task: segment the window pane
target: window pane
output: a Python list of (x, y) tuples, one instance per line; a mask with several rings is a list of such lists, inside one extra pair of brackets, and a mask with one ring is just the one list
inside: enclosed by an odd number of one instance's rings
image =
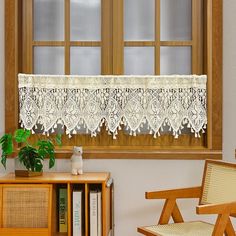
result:
[(41, 47), (35, 47), (34, 50), (34, 73), (37, 74), (64, 74), (64, 47), (54, 47), (45, 46)]
[(34, 40), (39, 40), (37, 41), (44, 40), (44, 41), (51, 40), (64, 40), (64, 0), (34, 0)]
[(101, 48), (99, 47), (71, 47), (71, 74), (84, 75), (100, 75), (101, 73)]
[(124, 0), (124, 39), (127, 40), (154, 40), (155, 38), (155, 1), (153, 0)]
[(153, 75), (154, 73), (154, 47), (125, 47), (124, 52), (124, 74), (129, 75)]
[(161, 53), (160, 58), (160, 62), (161, 68), (160, 66), (160, 71), (162, 75), (179, 74), (191, 74), (191, 47), (161, 47), (160, 52)]
[(100, 41), (101, 39), (101, 0), (71, 0), (71, 5), (70, 9), (71, 17), (71, 40), (74, 41), (78, 40), (83, 41), (89, 40), (90, 41)]
[(191, 30), (192, 18), (192, 8), (191, 10), (192, 5), (191, 4), (192, 0), (161, 0), (161, 40), (191, 40), (192, 28)]

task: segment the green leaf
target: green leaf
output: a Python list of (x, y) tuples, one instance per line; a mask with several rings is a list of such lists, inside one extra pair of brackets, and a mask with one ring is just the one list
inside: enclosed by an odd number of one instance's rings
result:
[(6, 162), (7, 156), (3, 153), (2, 152), (1, 161), (1, 162), (5, 169), (6, 169)]
[(19, 129), (15, 131), (14, 137), (17, 143), (21, 143), (26, 142), (30, 135), (30, 131), (29, 130)]
[(38, 152), (42, 159), (43, 158), (50, 157), (50, 153), (54, 152), (54, 147), (52, 142), (48, 140), (42, 140), (37, 143), (37, 144), (39, 148), (38, 147)]
[(51, 169), (55, 164), (55, 156), (54, 155), (50, 157), (49, 162), (49, 169)]
[(0, 139), (0, 143), (1, 145), (4, 141), (7, 134), (3, 135)]
[(41, 161), (42, 160), (37, 159), (35, 162), (35, 171), (40, 171), (38, 172), (42, 171), (43, 167), (43, 165)]
[(44, 147), (41, 146), (38, 150), (38, 153), (41, 159), (44, 160), (44, 159), (47, 155), (48, 154)]
[(35, 171), (35, 167), (36, 160), (39, 156), (37, 151), (34, 147), (27, 145), (29, 146), (22, 147), (18, 155), (19, 160), (27, 169), (28, 170)]
[[(22, 163), (26, 168), (27, 169), (33, 171), (40, 171), (43, 169), (43, 165), (42, 161), (46, 158), (49, 158), (49, 168), (52, 168), (55, 164), (55, 157), (54, 146), (52, 141), (48, 139), (49, 140), (38, 140), (38, 141), (35, 146), (32, 146), (27, 143), (27, 145), (21, 148), (18, 155), (20, 163)], [(15, 132), (15, 139), (19, 142), (23, 142), (28, 140), (26, 139), (30, 136), (30, 132), (20, 129)], [(61, 137), (59, 134), (57, 137), (57, 143), (61, 143)]]
[(2, 152), (6, 154), (4, 155), (9, 155), (13, 152), (13, 148), (12, 135), (10, 134), (6, 134), (2, 136), (0, 140), (0, 144), (2, 147)]
[(60, 146), (62, 146), (62, 135), (61, 134), (57, 134), (55, 139), (57, 144)]

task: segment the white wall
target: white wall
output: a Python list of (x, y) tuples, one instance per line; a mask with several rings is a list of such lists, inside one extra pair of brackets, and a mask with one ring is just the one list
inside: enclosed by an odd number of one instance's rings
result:
[[(85, 170), (92, 171), (110, 171), (115, 181), (115, 230), (116, 236), (133, 236), (137, 235), (135, 226), (155, 223), (161, 207), (161, 201), (147, 201), (144, 198), (144, 192), (148, 190), (190, 186), (200, 184), (203, 167), (203, 161), (196, 161), (172, 160), (168, 161), (158, 160), (85, 160)], [(236, 28), (232, 21), (234, 17), (236, 9), (236, 0), (228, 0), (224, 2), (224, 67), (224, 97), (223, 104), (224, 108), (223, 117), (223, 124), (224, 130), (223, 135), (224, 145), (223, 143), (224, 159), (234, 161), (234, 154), (236, 135), (236, 108), (235, 104), (236, 96), (236, 62), (236, 48), (235, 44), (236, 32)], [(4, 61), (4, 44), (3, 31), (4, 13), (3, 0), (0, 0), (0, 115), (0, 133), (3, 132), (4, 122), (4, 73), (3, 69)], [(195, 219), (194, 212), (195, 210), (193, 206), (196, 202), (188, 199), (186, 202), (180, 201), (181, 208), (186, 219)], [(58, 160), (54, 169), (58, 171), (69, 171), (70, 167), (69, 160)], [(14, 161), (7, 162), (8, 167), (7, 171), (13, 171)], [(6, 172), (1, 168), (0, 173)]]
[(235, 15), (236, 5), (236, 0), (225, 0), (224, 3), (224, 10), (223, 39), (223, 51), (224, 49), (223, 58), (223, 80), (224, 78), (223, 87), (223, 94), (224, 92), (223, 101), (223, 140), (224, 160), (235, 160), (234, 155), (234, 151), (236, 147), (236, 81), (235, 77), (236, 73), (236, 62), (235, 64), (236, 56), (236, 49), (235, 45), (236, 29), (235, 25), (231, 23), (234, 15)]

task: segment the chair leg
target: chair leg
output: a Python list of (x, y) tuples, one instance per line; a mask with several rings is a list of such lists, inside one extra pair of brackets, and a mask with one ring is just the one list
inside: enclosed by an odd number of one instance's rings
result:
[(229, 218), (229, 214), (221, 214), (223, 215), (218, 215), (216, 223), (213, 231), (212, 236), (222, 236), (226, 230), (226, 227), (228, 223)]
[(158, 224), (168, 224), (169, 221), (171, 216), (176, 203), (176, 199), (175, 198), (173, 199), (166, 199), (161, 215), (159, 220)]
[(172, 213), (172, 217), (175, 223), (180, 223), (184, 222), (183, 218), (179, 209), (177, 203), (175, 203), (175, 206)]
[(228, 220), (228, 222), (226, 226), (225, 233), (226, 236), (235, 236), (235, 232), (231, 221), (229, 217)]

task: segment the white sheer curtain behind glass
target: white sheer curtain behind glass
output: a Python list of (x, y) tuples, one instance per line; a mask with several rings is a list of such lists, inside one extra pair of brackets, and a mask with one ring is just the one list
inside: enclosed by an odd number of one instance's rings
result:
[(153, 0), (124, 0), (124, 38), (126, 41), (131, 40), (154, 40), (155, 38), (155, 1)]
[(37, 74), (57, 74), (61, 75), (64, 74), (64, 47), (53, 47), (45, 46), (42, 46), (38, 47), (34, 47), (34, 73)]
[(161, 47), (160, 52), (161, 56), (160, 57), (160, 69), (161, 75), (180, 74), (191, 74), (191, 47)]
[(161, 0), (161, 10), (160, 8), (161, 16), (161, 35), (160, 33), (161, 40), (191, 40), (192, 30), (191, 32), (192, 18), (192, 3), (191, 5), (192, 0)]
[(40, 41), (41, 40), (64, 40), (64, 0), (34, 0), (34, 40)]
[(129, 75), (153, 75), (154, 73), (154, 47), (125, 47), (124, 50), (124, 74)]
[(99, 47), (71, 47), (70, 56), (71, 74), (76, 75), (97, 75), (101, 74), (101, 48)]
[(100, 41), (101, 39), (101, 0), (71, 0), (70, 3), (70, 19), (71, 23), (70, 28), (71, 37), (71, 41), (79, 40), (80, 41)]
[[(101, 0), (70, 0), (70, 41), (101, 41)], [(155, 0), (124, 0), (124, 39), (127, 41), (155, 41)], [(64, 0), (34, 0), (34, 38), (36, 41), (57, 40), (64, 40)], [(161, 8), (161, 40), (191, 40), (191, 0), (161, 0), (160, 4)], [(97, 47), (79, 47), (73, 46), (70, 50), (70, 64), (71, 74), (88, 75), (101, 74), (101, 48)], [(154, 47), (133, 47), (124, 47), (124, 74), (138, 74), (142, 75), (147, 74), (154, 74), (155, 68), (155, 52)], [(160, 68), (161, 74), (191, 74), (191, 47), (161, 47), (160, 54)], [(64, 74), (64, 51), (62, 47), (43, 47), (42, 46), (34, 48), (34, 73), (45, 74)]]

